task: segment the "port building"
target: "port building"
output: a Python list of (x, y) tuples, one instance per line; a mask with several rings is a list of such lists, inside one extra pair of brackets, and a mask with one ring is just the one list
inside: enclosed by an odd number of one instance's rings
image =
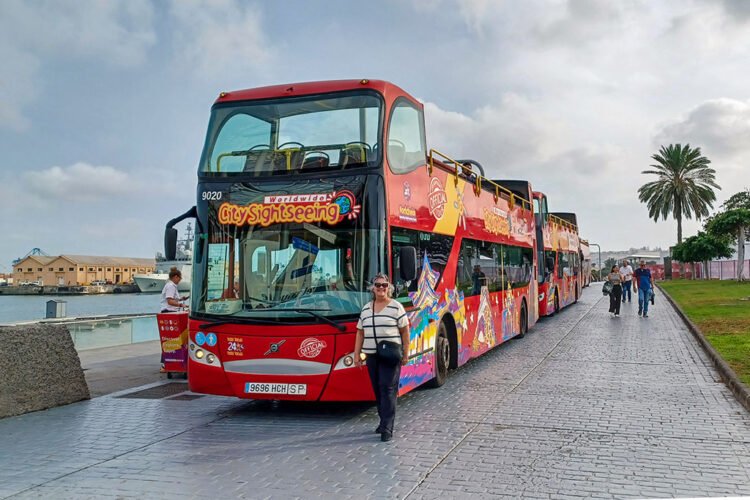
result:
[(13, 264), (13, 280), (15, 285), (30, 284), (53, 286), (72, 286), (109, 283), (116, 284), (123, 284), (132, 282), (133, 274), (153, 273), (155, 269), (155, 260), (143, 258), (111, 257), (79, 255), (62, 255), (56, 256), (30, 255)]

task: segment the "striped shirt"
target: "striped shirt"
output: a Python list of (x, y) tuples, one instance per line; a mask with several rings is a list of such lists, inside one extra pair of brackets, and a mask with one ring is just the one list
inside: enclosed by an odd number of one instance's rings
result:
[(357, 329), (364, 331), (364, 339), (362, 350), (365, 354), (372, 354), (376, 353), (376, 336), (378, 341), (386, 340), (400, 344), (402, 343), (399, 328), (408, 327), (409, 323), (404, 307), (397, 300), (392, 300), (389, 304), (378, 313), (374, 312), (372, 301), (366, 304), (362, 310), (357, 325)]

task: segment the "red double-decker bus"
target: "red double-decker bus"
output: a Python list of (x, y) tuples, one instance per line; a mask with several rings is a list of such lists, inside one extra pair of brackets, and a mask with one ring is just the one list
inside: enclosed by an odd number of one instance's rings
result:
[(536, 245), (539, 270), (537, 277), (539, 285), (538, 304), (540, 316), (549, 316), (558, 312), (563, 308), (577, 301), (583, 286), (583, 275), (581, 271), (580, 244), (576, 216), (571, 213), (549, 213), (547, 199), (543, 193), (534, 191), (533, 195), (537, 228), (536, 235)]
[(580, 239), (580, 255), (582, 279), (581, 286), (584, 288), (589, 286), (591, 282), (591, 278), (592, 262), (589, 241), (584, 239)]
[(370, 282), (377, 272), (387, 271), (395, 284), (394, 296), (406, 306), (411, 324), (408, 364), (402, 368), (399, 395), (425, 383), (443, 385), (449, 371), (511, 338), (523, 335), (538, 320), (534, 216), (529, 183), (488, 181), (477, 161), (452, 159), (427, 148), (422, 104), (397, 86), (384, 81), (356, 80), (282, 85), (220, 94), (213, 107), (199, 170), (196, 207), (170, 222), (164, 240), (168, 255), (173, 251), (176, 223), (188, 217), (197, 218), (189, 331), (189, 388), (195, 392), (248, 398), (333, 401), (374, 399), (366, 370), (355, 367), (353, 356), (356, 325), (362, 307), (371, 299)]

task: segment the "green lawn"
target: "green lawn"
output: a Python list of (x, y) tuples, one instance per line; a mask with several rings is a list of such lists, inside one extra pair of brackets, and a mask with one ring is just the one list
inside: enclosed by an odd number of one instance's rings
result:
[(700, 329), (706, 338), (733, 369), (743, 383), (750, 386), (750, 282), (739, 283), (732, 281), (674, 280), (659, 283), (680, 306), (688, 316)]

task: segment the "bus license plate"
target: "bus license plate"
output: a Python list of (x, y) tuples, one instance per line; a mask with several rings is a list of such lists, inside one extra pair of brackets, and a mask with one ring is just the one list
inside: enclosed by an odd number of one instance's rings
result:
[(247, 382), (245, 388), (245, 393), (252, 394), (271, 394), (294, 395), (306, 395), (307, 389), (307, 384), (283, 383), (259, 383)]

